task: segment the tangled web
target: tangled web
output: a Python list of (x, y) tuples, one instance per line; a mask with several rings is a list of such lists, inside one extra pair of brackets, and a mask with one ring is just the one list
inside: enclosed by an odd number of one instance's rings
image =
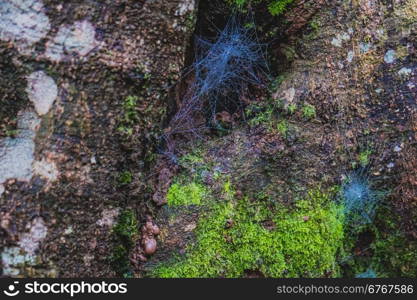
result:
[(169, 130), (165, 133), (164, 138), (169, 151), (172, 135), (190, 133), (198, 135), (202, 129), (217, 128), (216, 114), (221, 111), (227, 111), (231, 113), (243, 113), (243, 103), (241, 99), (247, 92), (250, 85), (261, 86), (266, 75), (267, 66), (265, 56), (265, 46), (259, 43), (254, 29), (249, 26), (245, 26), (235, 17), (231, 17), (223, 30), (219, 32), (216, 41), (211, 41), (200, 38), (196, 38), (196, 47), (195, 60), (190, 70), (194, 77), (183, 100), (179, 109), (172, 119), (169, 125)]
[(384, 193), (379, 191), (374, 190), (368, 178), (359, 172), (357, 172), (349, 175), (346, 180), (342, 185), (341, 196), (344, 206), (345, 219), (348, 224), (355, 225), (362, 225), (372, 223), (374, 217), (377, 209), (383, 197)]

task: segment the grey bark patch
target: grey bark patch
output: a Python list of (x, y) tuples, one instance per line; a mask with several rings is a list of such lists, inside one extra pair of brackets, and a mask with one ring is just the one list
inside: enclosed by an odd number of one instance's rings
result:
[(40, 244), (47, 234), (47, 228), (42, 218), (38, 217), (33, 220), (29, 226), (29, 232), (23, 233), (20, 238), (19, 245), (25, 252), (31, 255), (34, 255)]
[(182, 16), (193, 11), (194, 11), (195, 5), (195, 4), (194, 0), (184, 0), (186, 1), (181, 1), (175, 13), (176, 16)]
[(6, 41), (12, 41), (20, 52), (24, 54), (27, 54), (30, 47), (45, 37), (50, 29), (50, 24), (49, 19), (45, 14), (42, 2), (37, 0), (0, 0), (0, 39)]
[(87, 56), (93, 49), (99, 45), (99, 43), (95, 38), (95, 27), (89, 22), (85, 20), (83, 21), (78, 21), (71, 25), (65, 25), (61, 26), (55, 38), (47, 43), (46, 48), (45, 56), (52, 61), (61, 61), (71, 56), (71, 54), (75, 54), (81, 57)]
[(107, 227), (112, 227), (115, 223), (116, 219), (119, 215), (120, 213), (120, 209), (118, 208), (115, 208), (111, 209), (104, 209), (102, 212), (102, 218), (97, 221), (97, 225)]
[(354, 51), (349, 51), (347, 56), (347, 60), (350, 64), (353, 60), (354, 58)]
[(5, 248), (1, 254), (1, 259), (3, 267), (3, 276), (16, 276), (20, 274), (20, 267), (27, 265), (36, 265), (36, 257), (32, 255), (26, 253), (19, 247), (9, 247)]
[(38, 71), (31, 74), (28, 78), (28, 86), (26, 90), (28, 94), (29, 98), (34, 105), (36, 111), (39, 115), (43, 115), (47, 113), (50, 109), (58, 94), (58, 90), (57, 86), (52, 78), (48, 76), (42, 71)]
[(393, 63), (394, 62), (396, 58), (396, 54), (395, 50), (388, 50), (385, 55), (384, 57), (384, 61), (389, 64)]
[(15, 179), (23, 181), (29, 181), (32, 177), (32, 165), (34, 158), (35, 145), (34, 140), (37, 128), (40, 123), (40, 121), (34, 112), (24, 112), (19, 117), (18, 127), (19, 133), (16, 138), (6, 138), (0, 141), (0, 184), (2, 184), (9, 179)]
[(359, 44), (359, 48), (361, 53), (363, 54), (366, 53), (372, 49), (373, 45), (369, 43), (363, 43), (363, 42)]
[(407, 67), (405, 67), (401, 68), (398, 72), (398, 75), (406, 77), (411, 75), (413, 71), (412, 69)]
[(45, 179), (49, 182), (53, 182), (57, 180), (59, 175), (59, 173), (55, 163), (46, 159), (43, 159), (39, 161), (35, 161), (33, 164), (33, 169), (34, 173), (40, 176)]
[(341, 33), (339, 34), (338, 34), (332, 39), (331, 44), (336, 47), (342, 47), (344, 41), (349, 41), (351, 38), (350, 34), (346, 33)]

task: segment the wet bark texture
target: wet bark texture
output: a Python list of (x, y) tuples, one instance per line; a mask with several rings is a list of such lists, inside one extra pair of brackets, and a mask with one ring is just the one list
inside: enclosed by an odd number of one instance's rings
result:
[[(213, 22), (220, 26), (227, 18), (225, 9), (207, 10), (207, 3), (197, 3), (193, 0), (148, 1), (108, 0), (69, 1), (47, 0), (0, 0), (0, 217), (0, 251), (2, 276), (63, 277), (108, 277), (116, 275), (109, 261), (114, 245), (112, 229), (121, 211), (127, 207), (134, 209), (142, 225), (152, 214), (162, 233), (157, 239), (156, 255), (150, 259), (150, 266), (170, 258), (174, 251), (183, 251), (192, 240), (198, 217), (197, 211), (181, 211), (175, 222), (169, 221), (169, 214), (164, 204), (165, 194), (178, 168), (159, 155), (161, 149), (160, 136), (179, 103), (187, 84), (178, 85), (183, 69), (192, 62), (193, 33), (214, 35)], [(415, 170), (416, 136), (417, 96), (417, 0), (366, 1), (362, 0), (312, 1), (297, 1), (283, 17), (271, 18), (264, 5), (254, 9), (255, 23), (259, 23), (262, 43), (267, 41), (272, 75), (286, 74), (276, 90), (258, 92), (252, 101), (264, 101), (268, 96), (282, 100), (285, 106), (310, 104), (316, 107), (317, 118), (307, 123), (301, 116), (291, 121), (297, 129), (289, 141), (261, 130), (245, 130), (237, 126), (226, 138), (206, 141), (209, 157), (236, 181), (237, 188), (248, 195), (266, 187), (284, 203), (291, 203), (290, 192), (294, 186), (329, 186), (340, 183), (340, 176), (348, 170), (360, 151), (371, 144), (375, 150), (370, 172), (396, 193), (387, 200), (405, 217), (402, 226), (411, 236), (416, 235), (415, 217), (417, 184)], [(133, 115), (126, 112), (126, 99), (129, 95), (136, 97)], [(181, 141), (183, 152), (194, 147), (193, 141)], [(143, 276), (143, 263), (135, 261), (137, 276)], [(128, 170), (133, 179), (123, 183), (120, 178)], [(271, 162), (271, 156), (281, 158)]]

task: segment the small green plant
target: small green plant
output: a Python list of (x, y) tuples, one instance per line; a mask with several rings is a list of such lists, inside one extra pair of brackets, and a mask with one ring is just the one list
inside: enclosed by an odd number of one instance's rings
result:
[(278, 132), (284, 137), (286, 137), (289, 129), (289, 125), (287, 121), (285, 120), (283, 120), (278, 123), (277, 128)]
[(320, 23), (317, 19), (313, 19), (309, 24), (310, 28), (310, 32), (306, 35), (306, 38), (312, 40), (316, 38), (318, 36), (321, 24)]
[(246, 4), (248, 0), (232, 0), (236, 6), (241, 7), (243, 7), (244, 4)]
[(193, 165), (200, 164), (204, 163), (204, 159), (200, 154), (200, 153), (195, 152), (184, 155), (180, 159), (180, 163), (184, 165)]
[(227, 200), (232, 200), (235, 194), (235, 190), (233, 188), (231, 183), (230, 178), (227, 178), (227, 179), (223, 185), (223, 197)]
[(131, 183), (133, 179), (133, 176), (131, 172), (129, 171), (123, 171), (119, 176), (118, 181), (120, 185), (126, 185)]
[(316, 117), (316, 110), (314, 106), (309, 104), (304, 104), (302, 108), (302, 114), (305, 119), (311, 119)]
[(287, 6), (293, 2), (293, 0), (275, 0), (271, 2), (270, 3), (268, 7), (269, 11), (272, 14), (270, 15), (276, 16), (281, 14), (286, 10)]
[(130, 122), (132, 122), (136, 120), (138, 116), (137, 113), (136, 109), (137, 103), (139, 99), (137, 96), (128, 96), (125, 100), (123, 104), (124, 114), (125, 121)]
[(251, 29), (255, 28), (255, 23), (253, 22), (247, 22), (249, 23), (245, 23), (244, 26), (246, 29)]
[(311, 24), (309, 24), (312, 30), (314, 31), (318, 31), (320, 27), (320, 24), (318, 20), (314, 19), (309, 23)]
[(167, 202), (169, 206), (181, 206), (196, 205), (200, 205), (203, 198), (205, 194), (205, 188), (200, 184), (192, 182), (188, 184), (184, 185), (177, 183), (172, 184), (168, 191), (167, 196)]
[(296, 49), (294, 47), (288, 46), (282, 46), (281, 52), (282, 50), (282, 52), (285, 56), (288, 61), (294, 61), (297, 56)]
[(117, 238), (122, 241), (126, 244), (132, 246), (138, 237), (138, 224), (136, 214), (132, 209), (126, 209), (119, 215), (118, 223), (114, 226), (113, 231)]
[(368, 165), (370, 160), (370, 156), (372, 155), (372, 150), (368, 149), (359, 153), (358, 158), (359, 164), (363, 167), (367, 166)]
[(152, 78), (152, 74), (150, 73), (145, 73), (144, 76), (145, 81), (146, 80), (150, 80)]
[(276, 91), (285, 80), (287, 77), (287, 75), (286, 74), (282, 74), (278, 76), (272, 82), (270, 88), (271, 91), (274, 92)]
[[(269, 106), (265, 108), (259, 107), (251, 107), (252, 111), (248, 111), (251, 115), (253, 111), (255, 113), (253, 118), (249, 120), (249, 125), (253, 127), (261, 125), (263, 125), (267, 128), (271, 128), (273, 119), (274, 112), (274, 108), (271, 104)], [(256, 112), (256, 111), (258, 110), (262, 110), (264, 111)]]
[(133, 128), (129, 127), (127, 127), (122, 125), (118, 127), (118, 131), (122, 134), (129, 136), (131, 136), (133, 133)]
[(293, 114), (297, 111), (297, 105), (295, 104), (289, 104), (287, 108), (288, 113), (292, 115)]
[(139, 117), (138, 113), (136, 109), (138, 101), (139, 101), (139, 97), (135, 96), (129, 96), (124, 100), (123, 105), (123, 116), (120, 122), (120, 124), (118, 128), (118, 131), (123, 134), (129, 136), (133, 134), (133, 125), (138, 121)]

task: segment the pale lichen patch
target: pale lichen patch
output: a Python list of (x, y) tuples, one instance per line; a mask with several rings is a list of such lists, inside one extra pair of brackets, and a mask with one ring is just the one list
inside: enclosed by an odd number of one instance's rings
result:
[(59, 30), (54, 39), (48, 42), (46, 46), (45, 56), (50, 60), (58, 62), (71, 57), (71, 54), (75, 54), (81, 57), (85, 57), (94, 49), (99, 46), (99, 42), (95, 38), (95, 27), (89, 22), (85, 20), (83, 21), (78, 21), (71, 25), (62, 25)]
[(44, 8), (42, 2), (38, 0), (0, 0), (0, 39), (6, 41), (11, 41), (22, 54), (29, 54), (32, 46), (46, 36), (50, 29), (50, 24), (49, 19), (44, 12)]
[(102, 218), (97, 221), (97, 225), (102, 226), (111, 227), (115, 224), (116, 220), (120, 213), (120, 210), (117, 208), (113, 208), (111, 209), (104, 209), (102, 212)]
[(24, 251), (30, 255), (34, 255), (40, 244), (47, 235), (47, 228), (42, 218), (37, 217), (28, 225), (29, 232), (23, 233), (20, 238), (19, 245)]
[(39, 161), (35, 161), (33, 165), (33, 169), (35, 174), (40, 176), (45, 179), (49, 182), (53, 182), (57, 180), (59, 175), (59, 173), (55, 163), (51, 161), (45, 160), (47, 159), (43, 159)]
[(18, 134), (16, 138), (10, 138), (8, 137), (0, 141), (0, 185), (11, 179), (16, 179), (22, 181), (29, 181), (32, 177), (32, 164), (34, 160), (35, 143), (34, 140), (37, 129), (40, 123), (40, 120), (34, 112), (27, 111), (19, 114), (18, 119)]
[(56, 84), (54, 80), (50, 76), (46, 75), (44, 71), (38, 71), (29, 75), (28, 79), (28, 86), (26, 90), (29, 98), (34, 105), (36, 111), (39, 115), (43, 115), (49, 112), (51, 108), (53, 103), (57, 97), (58, 93), (58, 89)]

